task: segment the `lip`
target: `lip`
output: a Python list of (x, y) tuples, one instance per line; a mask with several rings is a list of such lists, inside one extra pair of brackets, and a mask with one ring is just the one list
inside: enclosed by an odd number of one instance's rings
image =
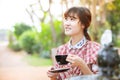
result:
[(70, 31), (70, 29), (65, 29), (65, 31)]
[(66, 32), (67, 31), (71, 30), (71, 28), (65, 28)]

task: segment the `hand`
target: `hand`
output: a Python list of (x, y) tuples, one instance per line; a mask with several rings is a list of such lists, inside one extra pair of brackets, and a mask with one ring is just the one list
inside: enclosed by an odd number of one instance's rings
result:
[(81, 70), (83, 73), (83, 74), (87, 75), (94, 74), (92, 72), (87, 65), (83, 59), (76, 55), (70, 54), (68, 55), (66, 60), (71, 63), (71, 67), (75, 67), (78, 66)]
[(47, 75), (48, 77), (54, 80), (55, 79), (56, 80), (56, 79), (58, 75), (58, 73), (53, 73), (48, 70)]
[(76, 66), (83, 66), (81, 65), (85, 64), (84, 60), (78, 56), (77, 55), (69, 54), (68, 55), (66, 60), (71, 63), (71, 64), (73, 67)]

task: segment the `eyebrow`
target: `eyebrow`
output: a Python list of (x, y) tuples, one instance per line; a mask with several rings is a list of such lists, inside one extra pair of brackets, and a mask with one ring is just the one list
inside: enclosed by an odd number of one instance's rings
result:
[(66, 18), (70, 17), (71, 18), (77, 19), (77, 17), (73, 16), (66, 16), (68, 17), (64, 17)]

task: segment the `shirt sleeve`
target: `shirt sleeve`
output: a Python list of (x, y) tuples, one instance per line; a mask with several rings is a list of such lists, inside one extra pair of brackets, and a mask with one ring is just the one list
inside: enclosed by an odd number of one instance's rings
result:
[(97, 55), (100, 48), (100, 44), (99, 44), (95, 42), (94, 43), (91, 47), (92, 47), (92, 48), (91, 61), (92, 59), (91, 64), (91, 69), (94, 74), (96, 74), (98, 71), (97, 59)]
[[(64, 54), (65, 52), (65, 47), (66, 46), (62, 45), (58, 47), (57, 50), (57, 55)], [(62, 64), (61, 66), (56, 62), (54, 66), (52, 67), (55, 69), (62, 67)], [(57, 76), (57, 80), (62, 80), (62, 78), (60, 74), (61, 73), (57, 73), (60, 75)], [(63, 73), (62, 72), (62, 74), (63, 74)]]

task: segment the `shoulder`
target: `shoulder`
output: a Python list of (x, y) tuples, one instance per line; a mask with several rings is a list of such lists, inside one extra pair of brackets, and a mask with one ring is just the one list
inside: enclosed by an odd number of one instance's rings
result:
[(100, 50), (101, 47), (100, 43), (93, 41), (88, 41), (87, 44), (88, 49), (90, 49), (94, 51), (96, 51)]
[(65, 53), (68, 46), (68, 43), (66, 43), (57, 47), (57, 54), (64, 54)]
[(92, 47), (101, 47), (100, 43), (93, 41), (88, 41), (87, 44), (88, 45)]
[(62, 49), (66, 47), (67, 47), (68, 44), (66, 43), (64, 44), (63, 44), (57, 47), (57, 49)]

